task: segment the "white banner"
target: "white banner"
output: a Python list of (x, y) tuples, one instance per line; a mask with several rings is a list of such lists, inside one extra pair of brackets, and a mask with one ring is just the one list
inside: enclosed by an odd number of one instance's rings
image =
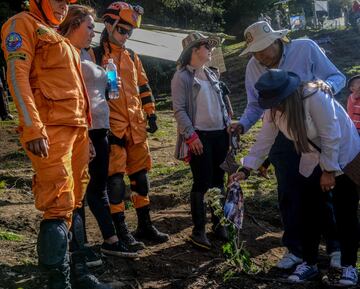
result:
[(315, 1), (315, 11), (323, 11), (328, 12), (328, 1)]

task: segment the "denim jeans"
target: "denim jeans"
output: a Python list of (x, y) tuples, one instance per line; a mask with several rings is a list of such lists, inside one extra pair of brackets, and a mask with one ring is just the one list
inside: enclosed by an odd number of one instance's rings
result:
[[(302, 177), (299, 172), (300, 155), (296, 151), (293, 142), (285, 137), (280, 131), (269, 154), (270, 162), (274, 165), (278, 186), (278, 197), (280, 212), (284, 228), (284, 233), (282, 239), (283, 244), (290, 252), (299, 257), (302, 257), (302, 241), (301, 230), (302, 226), (301, 209), (300, 205), (303, 192), (301, 188)], [(326, 196), (325, 208), (326, 216), (323, 220), (322, 233), (326, 238), (327, 250), (328, 253), (339, 250), (340, 247), (336, 237), (336, 227), (331, 195)]]
[[(359, 239), (357, 234), (358, 226), (357, 212), (359, 199), (356, 186), (346, 175), (341, 175), (336, 178), (336, 184), (333, 190), (333, 204), (337, 222), (337, 228), (341, 249), (341, 260), (342, 266), (356, 265), (357, 257), (358, 243)], [(303, 190), (301, 206), (302, 206), (302, 215), (303, 225), (302, 229), (303, 249), (303, 253), (304, 261), (310, 264), (315, 264), (317, 261), (318, 250), (324, 219), (329, 218), (327, 210), (326, 199), (324, 196), (328, 195), (328, 192), (322, 192), (320, 185), (320, 178), (322, 174), (322, 170), (318, 166), (310, 177), (307, 178), (303, 177)]]

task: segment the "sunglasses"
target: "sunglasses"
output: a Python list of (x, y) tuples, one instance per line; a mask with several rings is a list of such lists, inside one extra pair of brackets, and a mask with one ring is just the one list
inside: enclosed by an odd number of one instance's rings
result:
[(127, 29), (123, 27), (119, 26), (117, 26), (116, 29), (117, 32), (122, 35), (126, 35), (127, 33), (128, 37), (132, 37), (131, 36), (133, 32), (133, 29)]

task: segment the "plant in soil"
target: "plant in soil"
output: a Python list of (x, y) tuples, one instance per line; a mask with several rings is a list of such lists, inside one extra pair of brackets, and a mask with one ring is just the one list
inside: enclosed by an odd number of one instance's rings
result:
[(223, 209), (224, 197), (221, 192), (220, 188), (212, 188), (207, 191), (205, 197), (206, 203), (213, 209), (214, 213), (220, 220), (221, 225), (226, 227), (227, 231), (228, 231), (229, 241), (225, 243), (222, 247), (223, 252), (226, 258), (222, 271), (224, 282), (228, 281), (232, 278), (238, 273), (242, 272), (248, 274), (256, 274), (260, 272), (260, 268), (252, 261), (250, 254), (246, 249), (244, 241), (241, 240), (241, 231), (231, 222), (226, 218), (225, 218)]

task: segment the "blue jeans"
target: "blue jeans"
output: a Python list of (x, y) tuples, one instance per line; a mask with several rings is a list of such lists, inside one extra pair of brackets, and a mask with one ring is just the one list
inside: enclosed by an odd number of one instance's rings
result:
[[(302, 226), (301, 209), (300, 205), (302, 197), (301, 185), (303, 178), (299, 173), (300, 154), (296, 152), (293, 142), (285, 137), (280, 131), (269, 154), (270, 162), (274, 165), (278, 186), (278, 197), (280, 212), (284, 228), (284, 233), (282, 239), (283, 244), (290, 252), (299, 257), (302, 257), (302, 241), (301, 230)], [(332, 202), (330, 193), (326, 198), (325, 207), (326, 216), (323, 220), (322, 233), (326, 238), (327, 252), (329, 253), (340, 250), (340, 246), (336, 236), (336, 226)]]

